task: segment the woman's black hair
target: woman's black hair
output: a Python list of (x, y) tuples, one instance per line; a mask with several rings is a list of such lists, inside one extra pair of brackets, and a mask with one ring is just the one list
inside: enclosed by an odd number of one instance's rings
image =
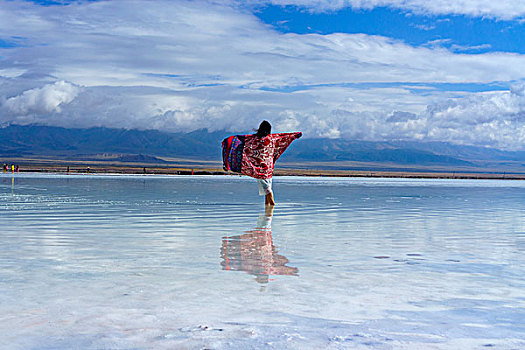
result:
[(262, 121), (255, 135), (258, 137), (264, 137), (270, 134), (271, 132), (271, 125), (268, 121), (264, 120), (265, 121)]

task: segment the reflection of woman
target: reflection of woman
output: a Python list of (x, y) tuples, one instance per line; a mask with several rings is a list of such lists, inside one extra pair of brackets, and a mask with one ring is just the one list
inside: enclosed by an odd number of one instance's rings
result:
[(222, 144), (224, 169), (241, 173), (256, 178), (258, 181), (259, 194), (265, 196), (265, 205), (275, 205), (272, 188), (272, 180), (274, 165), (277, 160), (291, 143), (293, 141), (302, 136), (302, 132), (288, 133), (281, 133), (271, 134), (271, 124), (267, 121), (262, 121), (255, 135), (241, 135), (231, 136), (225, 139)]
[(289, 261), (286, 257), (278, 254), (277, 247), (273, 245), (271, 229), (271, 223), (273, 211), (273, 207), (267, 206), (264, 216), (260, 214), (256, 228), (241, 235), (229, 237), (224, 237), (222, 242), (221, 255), (222, 260), (221, 265), (224, 270), (235, 270), (244, 271), (256, 276), (256, 281), (260, 283), (267, 283), (270, 275), (293, 275), (297, 276), (298, 268), (286, 266)]

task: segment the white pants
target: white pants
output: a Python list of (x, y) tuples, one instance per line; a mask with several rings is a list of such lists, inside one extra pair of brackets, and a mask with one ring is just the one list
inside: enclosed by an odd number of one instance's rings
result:
[(257, 182), (259, 191), (259, 195), (263, 196), (268, 194), (272, 193), (272, 178), (268, 178), (270, 179), (257, 179)]

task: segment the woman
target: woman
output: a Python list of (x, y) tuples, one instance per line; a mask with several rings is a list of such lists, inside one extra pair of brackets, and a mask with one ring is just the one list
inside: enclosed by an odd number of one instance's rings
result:
[(275, 206), (272, 187), (272, 180), (274, 165), (277, 160), (291, 143), (294, 140), (302, 136), (302, 132), (271, 134), (271, 124), (267, 121), (263, 121), (260, 125), (256, 133), (252, 135), (241, 135), (231, 136), (223, 140), (223, 161), (224, 169), (241, 173), (256, 178), (258, 181), (259, 194), (265, 196), (265, 205)]

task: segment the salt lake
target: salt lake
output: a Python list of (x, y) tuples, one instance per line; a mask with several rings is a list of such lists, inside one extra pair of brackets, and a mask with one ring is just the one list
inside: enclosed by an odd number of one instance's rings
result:
[(0, 174), (0, 345), (4, 349), (357, 349), (525, 349), (525, 181), (297, 177), (274, 177), (275, 210), (265, 210), (254, 179), (235, 176), (75, 175), (21, 174)]

